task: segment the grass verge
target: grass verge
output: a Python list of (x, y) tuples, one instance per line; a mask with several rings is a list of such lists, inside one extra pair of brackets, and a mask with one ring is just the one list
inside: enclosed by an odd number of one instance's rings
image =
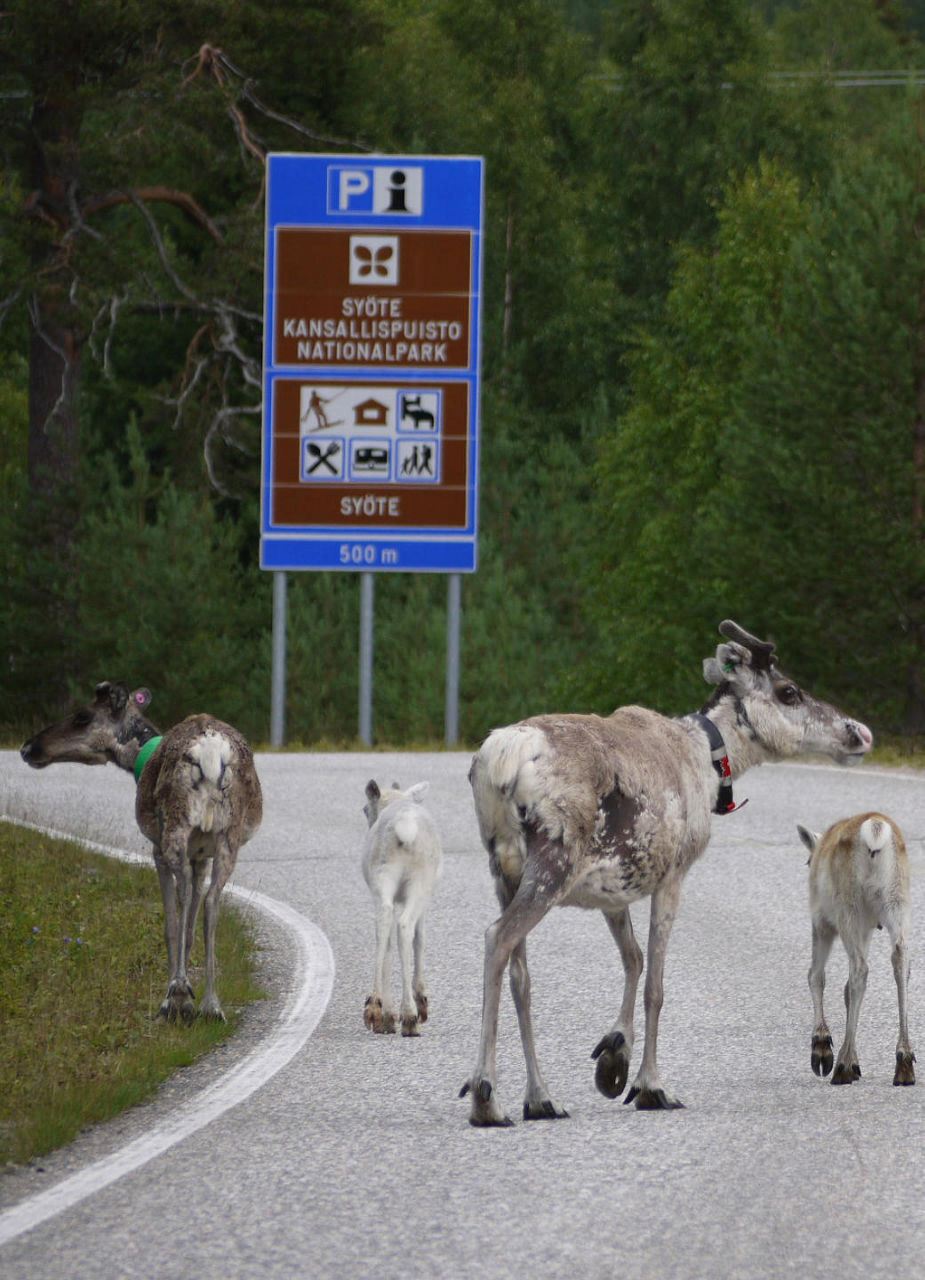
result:
[[(224, 898), (217, 932), (218, 987), (228, 1022), (197, 1021), (190, 1027), (170, 1026), (155, 1019), (166, 988), (166, 954), (159, 886), (152, 869), (126, 864), (5, 822), (0, 824), (0, 1166), (28, 1161), (72, 1140), (82, 1128), (109, 1118), (150, 1096), (165, 1079), (234, 1032), (244, 1005), (263, 996), (256, 982), (256, 946), (249, 920)], [(198, 999), (202, 941), (200, 921), (191, 976)]]

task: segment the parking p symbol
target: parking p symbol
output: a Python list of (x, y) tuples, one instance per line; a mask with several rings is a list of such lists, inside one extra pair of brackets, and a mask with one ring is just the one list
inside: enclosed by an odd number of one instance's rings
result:
[(338, 210), (345, 211), (349, 209), (352, 201), (364, 195), (369, 191), (371, 183), (369, 171), (345, 169), (341, 169), (339, 173), (338, 196)]

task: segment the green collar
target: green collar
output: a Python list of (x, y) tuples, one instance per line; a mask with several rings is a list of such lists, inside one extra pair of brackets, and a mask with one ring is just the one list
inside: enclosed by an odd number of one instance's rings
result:
[(134, 773), (136, 784), (140, 781), (141, 776), (145, 766), (153, 753), (162, 741), (162, 734), (149, 740), (142, 745), (134, 763)]

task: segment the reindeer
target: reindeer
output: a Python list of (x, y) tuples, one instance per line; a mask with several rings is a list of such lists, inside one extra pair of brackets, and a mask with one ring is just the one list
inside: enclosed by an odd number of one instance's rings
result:
[(262, 796), (251, 750), (239, 731), (207, 714), (193, 715), (162, 735), (142, 712), (152, 699), (146, 688), (130, 693), (123, 683), (102, 682), (95, 687), (95, 700), (28, 740), (20, 749), (23, 760), (36, 769), (63, 761), (102, 766), (110, 761), (136, 777), (136, 819), (141, 832), (151, 841), (164, 906), (169, 985), (158, 1015), (168, 1021), (192, 1021), (196, 1012), (187, 968), (209, 860), (212, 864), (211, 882), (205, 894), (203, 923), (206, 967), (205, 991), (199, 1009), (200, 1016), (225, 1020), (216, 991), (214, 942), (221, 891), (234, 870), (239, 847), (254, 835), (262, 819)]
[(883, 814), (872, 812), (841, 820), (820, 835), (798, 824), (799, 836), (809, 850), (809, 891), (812, 926), (812, 957), (808, 980), (813, 1002), (815, 1022), (811, 1047), (811, 1069), (821, 1078), (833, 1071), (833, 1042), (823, 1013), (824, 969), (837, 933), (848, 955), (849, 975), (844, 991), (847, 1018), (844, 1042), (839, 1050), (831, 1083), (835, 1085), (851, 1084), (861, 1076), (856, 1044), (857, 1023), (868, 977), (867, 956), (874, 927), (887, 929), (892, 947), (892, 962), (898, 997), (899, 1029), (893, 1085), (915, 1085), (915, 1056), (909, 1039), (906, 1002), (910, 963), (906, 944), (910, 929), (909, 863), (903, 836), (897, 824)]
[(364, 1024), (376, 1033), (395, 1033), (396, 1021), (390, 993), (390, 957), (392, 926), (395, 921), (402, 976), (401, 1026), (404, 1037), (420, 1035), (419, 1025), (428, 1018), (428, 999), (423, 971), (424, 914), (441, 870), (442, 850), (434, 820), (421, 801), (430, 784), (423, 782), (401, 792), (397, 783), (383, 792), (373, 779), (366, 785), (367, 804), (363, 807), (369, 824), (362, 859), (363, 874), (376, 905), (376, 958), (373, 988), (365, 1003)]
[(804, 691), (778, 670), (774, 644), (759, 640), (728, 619), (718, 628), (726, 640), (703, 665), (705, 679), (718, 687), (701, 711), (675, 720), (638, 706), (621, 707), (610, 715), (542, 715), (492, 732), (475, 755), (470, 774), (479, 827), (503, 913), (486, 932), (481, 1036), (478, 1063), (460, 1095), (471, 1094), (470, 1122), (477, 1127), (511, 1124), (497, 1098), (496, 1039), (502, 977), (507, 963), (527, 1068), (524, 1119), (564, 1118), (568, 1113), (551, 1098), (537, 1061), (530, 1012), (530, 984), (525, 938), (554, 905), (601, 909), (620, 953), (626, 978), (618, 1020), (593, 1050), (597, 1088), (610, 1099), (620, 1096), (626, 1083), (634, 1037), (634, 1007), (644, 959), (633, 933), (629, 905), (638, 899), (652, 897), (645, 990), (645, 1041), (641, 1065), (625, 1100), (640, 1109), (671, 1109), (684, 1105), (661, 1084), (656, 1055), (666, 949), (685, 874), (709, 843), (711, 814), (733, 812), (732, 782), (754, 764), (799, 755), (823, 752), (841, 763), (856, 763), (873, 745), (869, 729)]
[(415, 431), (422, 427), (433, 431), (435, 424), (434, 414), (422, 406), (420, 395), (414, 397), (409, 395), (402, 395), (402, 422), (407, 418), (411, 418)]

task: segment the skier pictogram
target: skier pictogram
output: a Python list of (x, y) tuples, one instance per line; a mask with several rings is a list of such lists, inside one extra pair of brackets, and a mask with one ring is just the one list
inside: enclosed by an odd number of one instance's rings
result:
[(309, 430), (319, 431), (342, 424), (342, 420), (331, 422), (326, 415), (326, 406), (338, 397), (332, 397), (328, 399), (323, 399), (315, 388), (311, 388), (308, 404), (300, 419), (300, 423), (307, 423), (311, 415), (314, 415), (316, 425)]

